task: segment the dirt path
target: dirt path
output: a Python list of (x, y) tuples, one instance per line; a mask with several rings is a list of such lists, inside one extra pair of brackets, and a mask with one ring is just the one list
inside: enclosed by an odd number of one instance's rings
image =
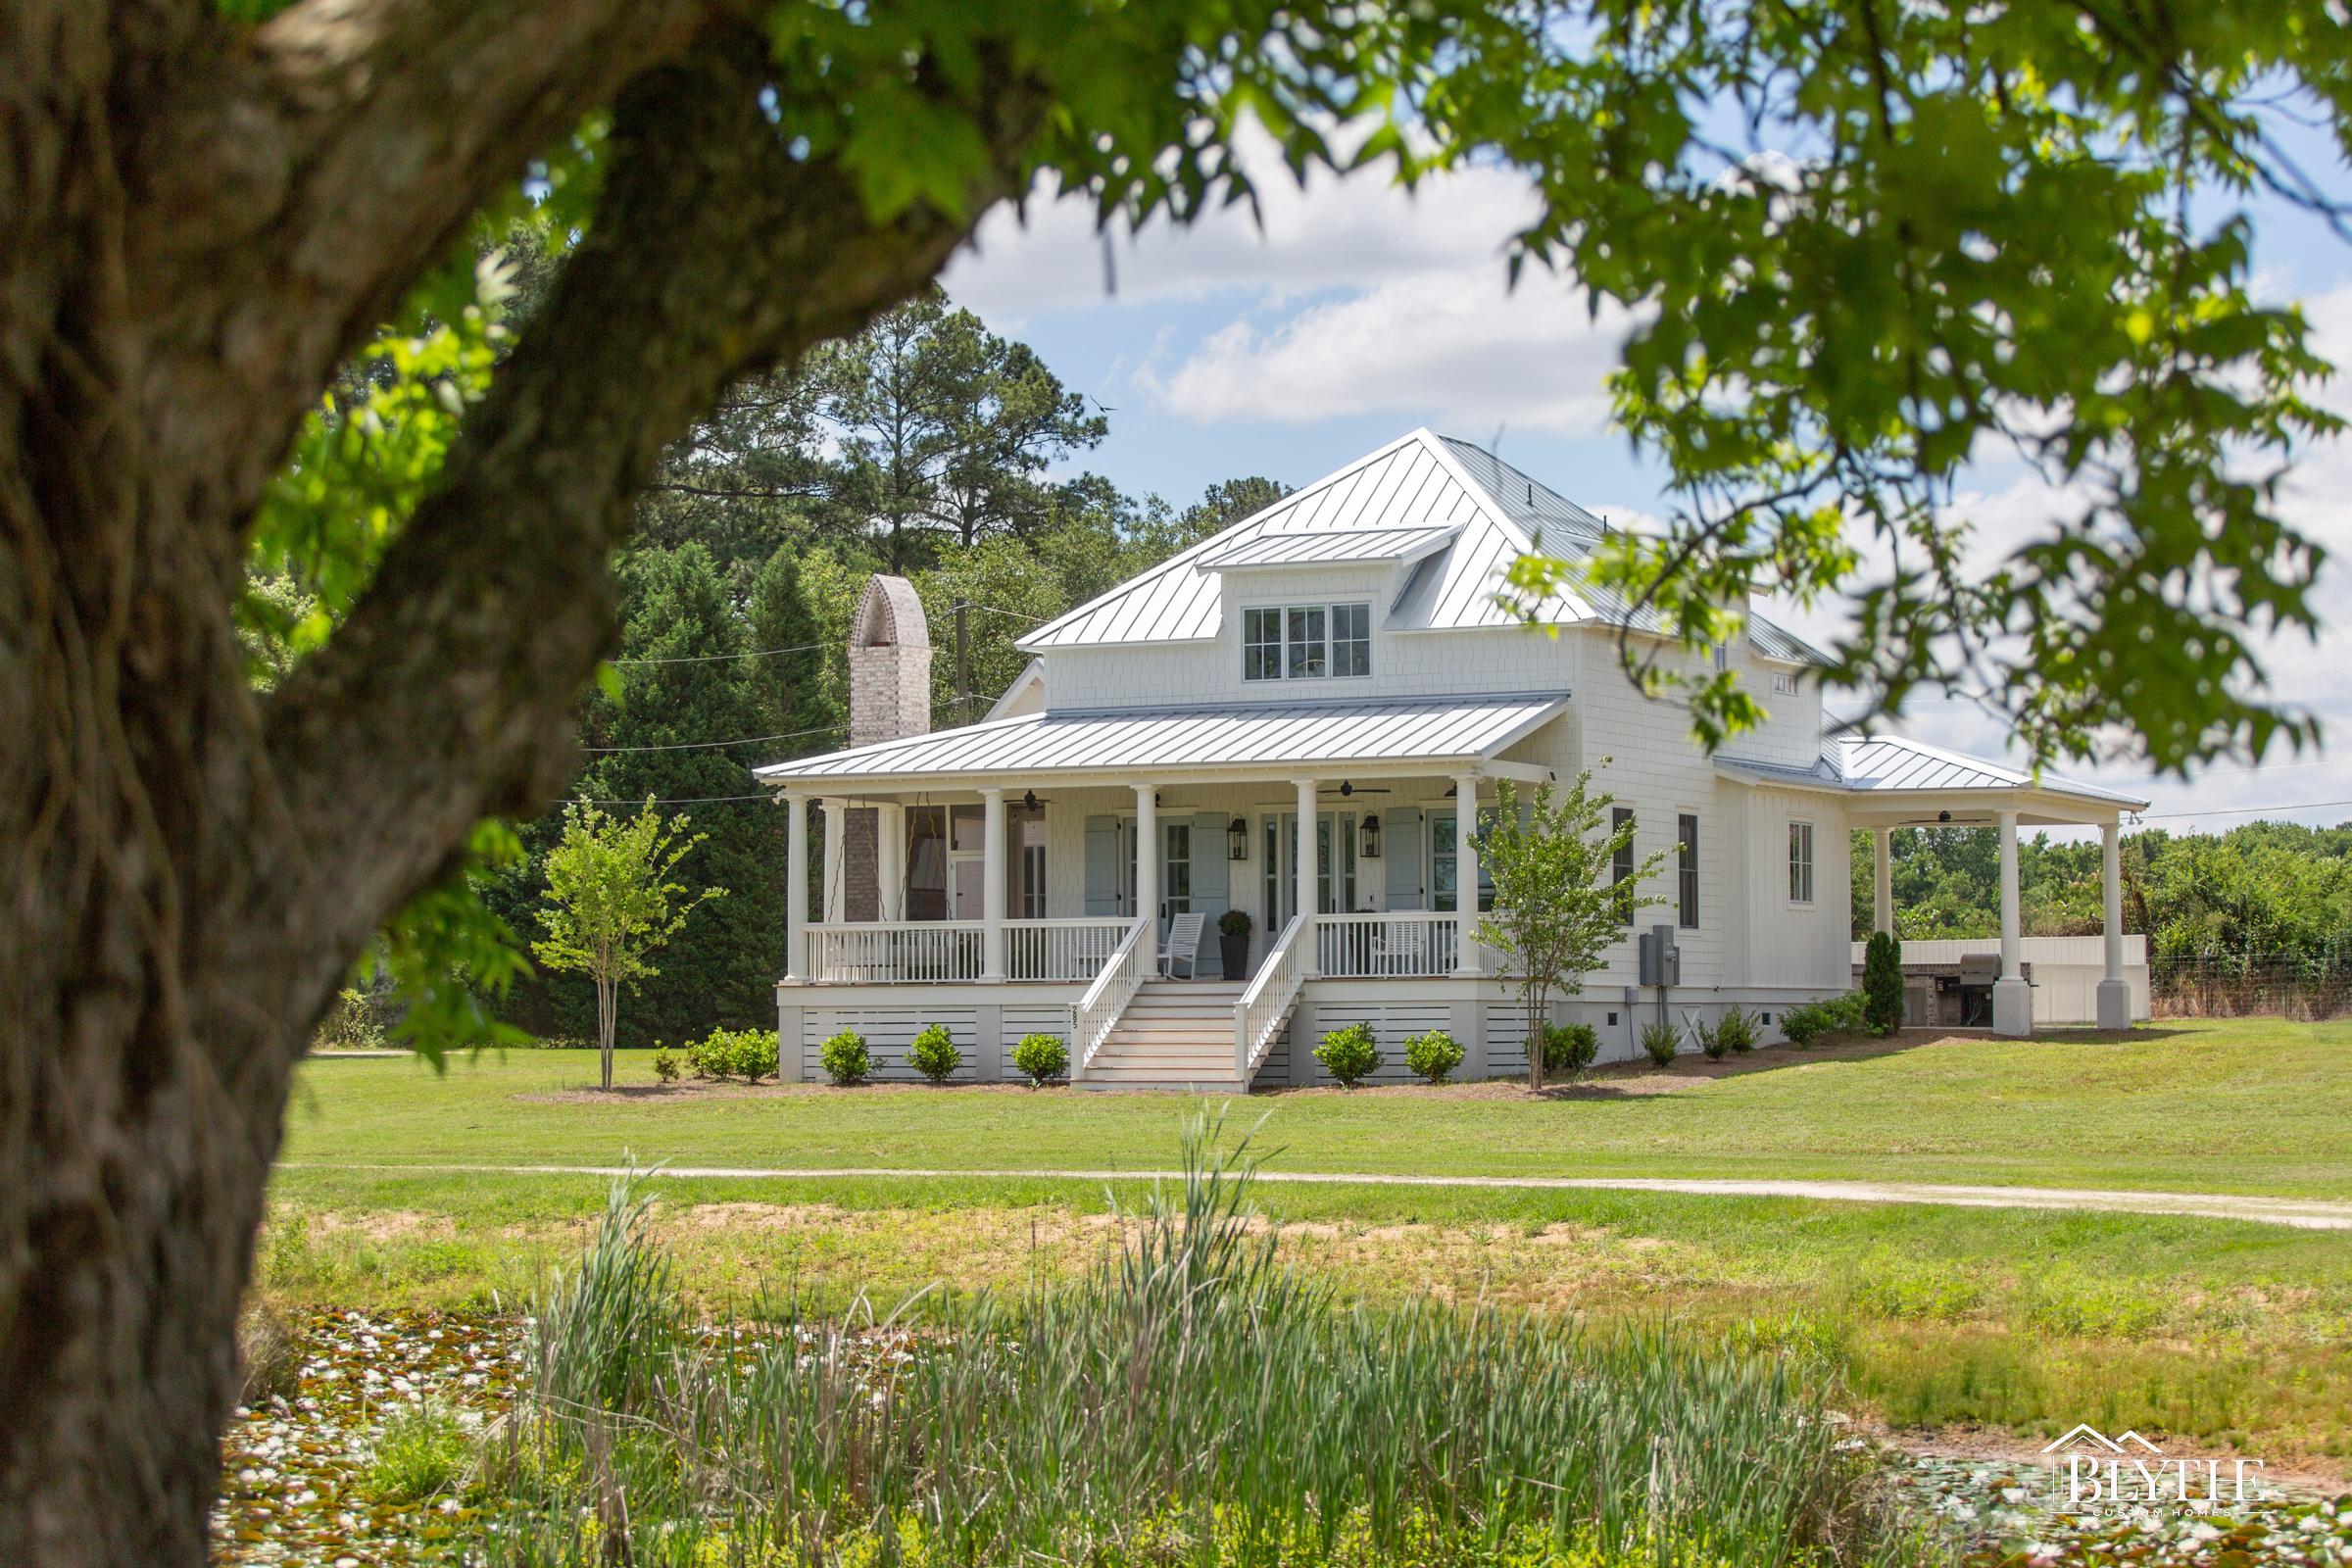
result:
[[(1265, 1183), (1451, 1188), (1631, 1191), (1720, 1196), (1783, 1197), (1834, 1201), (1933, 1204), (1949, 1206), (2090, 1210), (2228, 1218), (2312, 1229), (2352, 1229), (2352, 1202), (2217, 1194), (1883, 1182), (1608, 1177), (1573, 1178), (1395, 1175), (1390, 1174), (1260, 1171), (1256, 1179)], [(1151, 1170), (696, 1167), (662, 1166), (658, 1175), (695, 1179), (998, 1178), (1103, 1181), (1181, 1180), (1181, 1172)], [(304, 1161), (286, 1163), (291, 1168), (613, 1176), (628, 1174), (624, 1167), (541, 1165), (408, 1164)]]

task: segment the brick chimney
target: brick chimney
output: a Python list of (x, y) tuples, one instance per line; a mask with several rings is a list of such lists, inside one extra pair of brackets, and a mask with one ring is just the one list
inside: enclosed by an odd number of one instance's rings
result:
[(927, 734), (930, 728), (931, 649), (924, 611), (911, 582), (902, 577), (877, 574), (870, 578), (854, 616), (849, 651), (850, 743), (852, 747)]

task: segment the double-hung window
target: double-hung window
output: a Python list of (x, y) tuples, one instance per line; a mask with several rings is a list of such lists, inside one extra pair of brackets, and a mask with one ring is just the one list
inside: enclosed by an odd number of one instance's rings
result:
[(1814, 902), (1814, 858), (1813, 823), (1792, 820), (1789, 824), (1788, 841), (1788, 898), (1791, 903), (1809, 905)]
[(1328, 651), (1328, 611), (1325, 606), (1287, 608), (1285, 679), (1322, 678), (1329, 673)]
[(1695, 813), (1681, 813), (1678, 818), (1678, 862), (1679, 884), (1678, 926), (1688, 929), (1699, 927), (1698, 819)]
[(1249, 681), (1339, 677), (1368, 677), (1371, 673), (1370, 603), (1345, 603), (1257, 608), (1244, 610), (1244, 678)]
[(1332, 674), (1339, 677), (1368, 676), (1371, 672), (1370, 607), (1368, 603), (1334, 605), (1331, 609)]
[[(1612, 857), (1612, 886), (1617, 906), (1616, 910), (1619, 923), (1630, 927), (1634, 923), (1636, 907), (1633, 881), (1635, 865), (1633, 837), (1629, 834), (1625, 841), (1619, 844)], [(1634, 810), (1619, 806), (1611, 810), (1611, 825), (1612, 835), (1625, 830), (1634, 819)]]
[(1282, 612), (1279, 609), (1250, 609), (1245, 612), (1245, 680), (1281, 679), (1283, 639)]

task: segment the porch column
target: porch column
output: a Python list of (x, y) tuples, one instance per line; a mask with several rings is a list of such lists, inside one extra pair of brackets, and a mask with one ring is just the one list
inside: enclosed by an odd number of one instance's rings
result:
[(1318, 860), (1316, 839), (1317, 830), (1318, 781), (1312, 778), (1295, 778), (1298, 823), (1294, 864), (1295, 906), (1301, 923), (1298, 940), (1301, 974), (1312, 977), (1317, 971)]
[(2100, 1030), (2127, 1030), (2132, 1025), (2132, 1005), (2130, 988), (2123, 974), (2123, 937), (2120, 823), (2110, 821), (2102, 828), (2104, 914), (2104, 975), (2096, 992), (2096, 1019)]
[(806, 966), (808, 912), (808, 796), (787, 792), (781, 801), (787, 812), (786, 968), (783, 978), (785, 984), (801, 984)]
[(1997, 812), (1999, 827), (1999, 887), (2001, 909), (2001, 954), (2002, 971), (1993, 988), (1993, 1027), (1996, 1034), (2023, 1038), (2032, 1034), (2032, 994), (2021, 973), (2022, 954), (2016, 809), (2002, 809)]
[(906, 808), (900, 803), (885, 802), (877, 805), (875, 859), (878, 885), (878, 919), (884, 922), (898, 922), (906, 919), (905, 905), (908, 846)]
[(981, 789), (984, 813), (983, 851), (984, 855), (983, 901), (984, 946), (982, 983), (1003, 983), (1006, 973), (1004, 917), (1005, 899), (1006, 819), (1004, 789), (1000, 788)]
[(1135, 914), (1152, 922), (1147, 929), (1146, 939), (1156, 953), (1159, 892), (1158, 881), (1158, 840), (1156, 816), (1156, 786), (1151, 782), (1134, 785), (1137, 806), (1135, 855)]
[(1478, 779), (1473, 773), (1455, 777), (1455, 857), (1456, 909), (1458, 924), (1456, 977), (1473, 978), (1483, 975), (1483, 949), (1475, 936), (1479, 912), (1479, 866), (1473, 838), (1477, 830)]
[(845, 846), (846, 802), (839, 798), (826, 798), (821, 801), (825, 826), (823, 851), (822, 901), (823, 918), (826, 923), (837, 924), (846, 921)]
[(1874, 907), (1874, 931), (1886, 931), (1891, 938), (1894, 934), (1893, 906), (1890, 880), (1890, 828), (1881, 826), (1873, 829)]

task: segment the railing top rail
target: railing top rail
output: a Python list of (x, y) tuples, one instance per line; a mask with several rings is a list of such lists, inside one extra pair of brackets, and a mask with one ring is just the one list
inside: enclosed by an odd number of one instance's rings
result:
[(1439, 910), (1387, 910), (1383, 911), (1352, 911), (1342, 913), (1322, 913), (1314, 917), (1324, 924), (1350, 923), (1360, 924), (1417, 922), (1435, 920), (1453, 920), (1461, 918), (1456, 911)]
[(1282, 961), (1288, 956), (1303, 926), (1304, 917), (1294, 915), (1284, 928), (1273, 947), (1266, 954), (1250, 983), (1236, 1004), (1237, 1015), (1245, 1011), (1275, 982), (1283, 966)]
[(1131, 918), (1128, 933), (1082, 997), (1079, 1006), (1082, 1011), (1099, 1005), (1118, 982), (1118, 975), (1143, 935), (1148, 922), (1140, 916)]
[(1035, 927), (1104, 927), (1128, 924), (1133, 917), (1119, 915), (1105, 916), (1054, 917), (1007, 917), (1004, 923), (1008, 926)]
[(902, 920), (898, 921), (866, 921), (811, 922), (802, 928), (810, 935), (854, 934), (879, 932), (927, 932), (968, 930), (978, 932), (985, 922), (978, 920)]

